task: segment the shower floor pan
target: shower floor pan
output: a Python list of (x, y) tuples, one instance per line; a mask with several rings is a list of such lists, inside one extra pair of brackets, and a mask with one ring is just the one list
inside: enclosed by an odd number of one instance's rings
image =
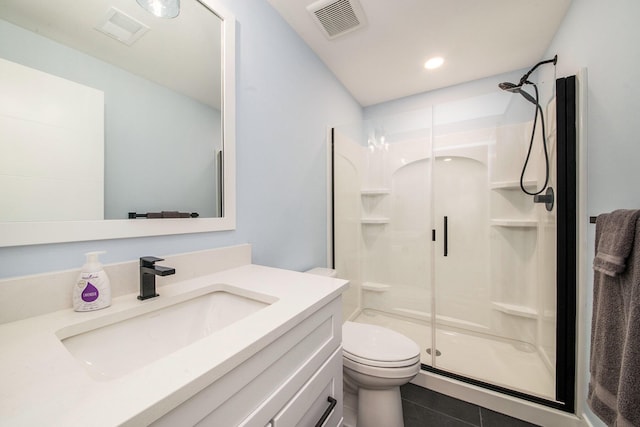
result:
[[(444, 328), (437, 327), (436, 336), (436, 346), (439, 354), (436, 358), (435, 367), (447, 371), (507, 388), (553, 400), (555, 396), (555, 379), (534, 347), (527, 344), (475, 333), (467, 334), (458, 329)], [(386, 327), (408, 336), (421, 347), (421, 363), (432, 366), (432, 354), (431, 327), (416, 320), (364, 309), (353, 321)]]

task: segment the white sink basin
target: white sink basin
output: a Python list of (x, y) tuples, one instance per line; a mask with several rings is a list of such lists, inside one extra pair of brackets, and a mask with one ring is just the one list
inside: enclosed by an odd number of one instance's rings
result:
[[(71, 336), (61, 338), (62, 343), (73, 356), (84, 365), (90, 376), (99, 380), (108, 380), (119, 377), (141, 367), (145, 366), (161, 358), (240, 320), (273, 303), (275, 299), (265, 296), (246, 297), (229, 291), (230, 287), (226, 286), (226, 290), (218, 289), (205, 294), (142, 314), (134, 313), (129, 318), (119, 319), (114, 323)], [(67, 335), (60, 330), (58, 336)]]

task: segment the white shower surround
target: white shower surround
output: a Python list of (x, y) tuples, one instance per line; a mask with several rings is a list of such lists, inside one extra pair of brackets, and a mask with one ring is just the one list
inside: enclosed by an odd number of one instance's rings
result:
[[(364, 147), (356, 142), (359, 138), (335, 131), (335, 173), (336, 177), (335, 196), (335, 240), (336, 266), (339, 276), (351, 280), (351, 291), (344, 295), (344, 319), (354, 319), (364, 310), (373, 310), (417, 323), (430, 322), (433, 309), (436, 314), (436, 326), (458, 328), (500, 343), (507, 339), (523, 342), (533, 349), (551, 379), (555, 372), (555, 210), (548, 214), (542, 205), (533, 205), (530, 197), (521, 193), (517, 184), (528, 145), (532, 122), (438, 134), (428, 128), (389, 135), (377, 146)], [(541, 149), (535, 149), (525, 182), (538, 188), (544, 179), (544, 166)], [(442, 215), (449, 215), (450, 232), (448, 257), (442, 257)], [(552, 399), (554, 390), (533, 386), (529, 392)], [(424, 336), (411, 337), (420, 343), (431, 332), (426, 325)], [(431, 240), (431, 229), (437, 230), (435, 245)], [(447, 365), (447, 370), (459, 373), (466, 372)], [(436, 282), (434, 303), (431, 284)], [(548, 133), (555, 134), (555, 126), (549, 126)], [(553, 154), (555, 138), (549, 138)], [(431, 168), (432, 154), (437, 166)], [(434, 141), (433, 155), (430, 150), (432, 137)], [(492, 378), (478, 378), (492, 383)]]

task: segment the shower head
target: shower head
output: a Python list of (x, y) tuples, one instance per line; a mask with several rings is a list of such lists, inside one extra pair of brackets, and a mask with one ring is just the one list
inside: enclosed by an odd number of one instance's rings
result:
[(517, 84), (508, 82), (503, 82), (498, 84), (498, 87), (503, 90), (505, 90), (509, 92), (516, 92), (521, 88)]
[[(537, 100), (531, 96), (527, 91), (522, 90), (522, 84), (517, 85), (513, 83), (507, 82), (503, 82), (499, 84), (500, 89), (513, 93), (517, 93), (523, 96), (527, 100), (535, 105), (539, 105), (538, 104)], [(533, 84), (532, 82), (528, 84)]]
[(503, 83), (499, 83), (499, 88), (503, 90), (511, 92), (516, 93), (520, 91), (521, 85), (517, 85), (513, 83), (507, 82), (501, 82)]

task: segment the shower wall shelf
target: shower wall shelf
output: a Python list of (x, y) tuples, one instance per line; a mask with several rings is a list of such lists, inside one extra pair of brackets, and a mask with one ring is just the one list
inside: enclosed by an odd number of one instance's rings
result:
[(385, 200), (377, 197), (385, 196), (390, 193), (390, 189), (382, 187), (371, 187), (369, 188), (365, 188), (360, 190), (363, 201), (363, 215), (360, 220), (361, 224), (366, 225), (383, 225), (390, 222), (390, 218), (384, 216), (387, 210)]
[(494, 219), (489, 222), (493, 226), (507, 227), (514, 228), (535, 228), (538, 226), (538, 222), (536, 220), (520, 219)]
[[(494, 190), (498, 190), (502, 189), (507, 190), (520, 190), (520, 183), (519, 179), (514, 181), (498, 181), (490, 183), (490, 188)], [(523, 183), (526, 189), (535, 188), (537, 181), (533, 180), (525, 180)]]
[(526, 306), (506, 303), (492, 301), (493, 309), (511, 315), (522, 317), (535, 319), (538, 315), (538, 311), (532, 308)]
[(376, 225), (385, 224), (389, 223), (390, 219), (388, 218), (378, 218), (364, 217), (366, 218), (361, 218), (360, 222), (364, 225)]
[(361, 191), (361, 195), (364, 196), (377, 196), (388, 195), (390, 192), (390, 190), (386, 188), (373, 188), (369, 189), (362, 189)]
[(361, 289), (367, 291), (379, 293), (388, 291), (389, 290), (391, 286), (387, 284), (378, 283), (372, 282), (363, 282), (361, 286)]

